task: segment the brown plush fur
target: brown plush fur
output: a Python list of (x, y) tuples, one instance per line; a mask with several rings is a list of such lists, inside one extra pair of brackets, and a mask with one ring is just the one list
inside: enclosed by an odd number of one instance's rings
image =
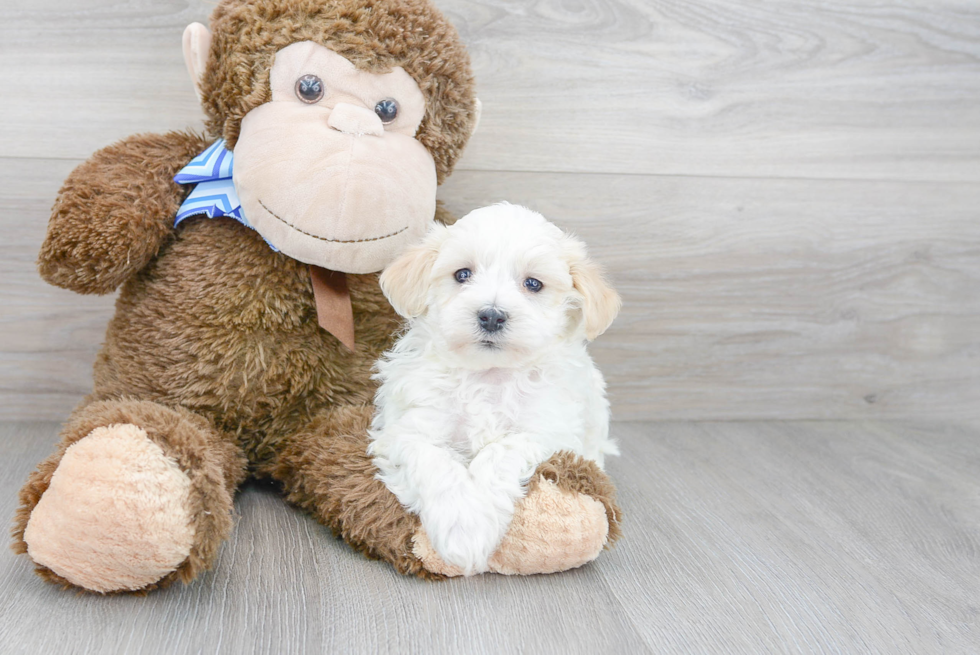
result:
[[(164, 135), (136, 135), (99, 151), (73, 171), (62, 186), (52, 212), (47, 234), (38, 259), (39, 272), (49, 283), (82, 293), (109, 294), (133, 274), (146, 266), (173, 233), (174, 216), (189, 190), (176, 184), (171, 178), (211, 142), (207, 138), (188, 132), (172, 132)], [(93, 217), (97, 217), (98, 230), (93, 230)]]
[[(14, 534), (16, 550), (24, 553), (23, 531), (66, 448), (96, 427), (118, 423), (138, 424), (191, 477), (195, 540), (191, 556), (176, 571), (144, 590), (191, 578), (213, 562), (220, 542), (231, 530), (231, 497), (247, 472), (283, 481), (288, 500), (306, 509), (362, 553), (392, 562), (399, 571), (432, 578), (411, 552), (411, 538), (419, 524), (376, 479), (365, 447), (375, 385), (370, 378), (373, 363), (391, 343), (400, 321), (380, 291), (377, 274), (348, 275), (358, 346), (352, 353), (318, 325), (308, 266), (272, 251), (257, 233), (230, 219), (189, 218), (175, 231), (172, 220), (187, 191), (170, 181), (173, 175), (211, 141), (190, 133), (135, 136), (100, 151), (73, 172), (59, 195), (37, 265), (48, 282), (83, 293), (107, 293), (122, 285), (114, 316), (95, 365), (93, 393), (67, 424), (55, 455), (41, 463), (22, 491)], [(472, 129), (474, 98), (467, 56), (452, 27), (423, 0), (255, 0), (226, 0), (218, 5), (212, 21), (214, 40), (203, 87), (209, 130), (234, 142), (242, 116), (268, 97), (268, 73), (274, 51), (292, 42), (310, 39), (322, 43), (371, 71), (401, 64), (420, 84), (429, 105), (417, 138), (433, 152), (441, 179), (449, 174)], [(569, 460), (548, 467), (560, 487), (593, 495), (606, 506), (610, 538), (618, 534), (619, 514), (608, 479), (595, 466)], [(68, 583), (44, 568), (39, 573), (51, 582)], [(435, 217), (450, 223), (452, 218), (440, 205)]]

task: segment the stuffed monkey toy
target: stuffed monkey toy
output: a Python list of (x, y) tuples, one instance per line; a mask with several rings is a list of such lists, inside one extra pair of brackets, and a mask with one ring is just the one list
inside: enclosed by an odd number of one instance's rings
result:
[[(233, 494), (249, 475), (280, 482), (286, 500), (304, 509), (366, 556), (386, 560), (402, 573), (434, 578), (457, 573), (433, 552), (418, 522), (375, 477), (366, 434), (373, 412), (372, 364), (392, 342), (400, 321), (380, 291), (377, 272), (423, 235), (432, 220), (453, 221), (435, 201), (436, 188), (450, 173), (479, 119), (468, 54), (453, 27), (425, 0), (220, 0), (207, 27), (193, 23), (184, 33), (184, 56), (206, 114), (206, 135), (188, 132), (133, 136), (96, 153), (71, 173), (56, 201), (37, 265), (45, 281), (83, 294), (109, 294), (120, 288), (116, 309), (94, 368), (94, 390), (68, 419), (54, 454), (39, 464), (21, 491), (14, 531), (14, 549), (31, 557), (42, 579), (95, 592), (143, 592), (194, 577), (211, 566), (232, 528)], [(560, 571), (588, 562), (618, 536), (619, 513), (610, 481), (596, 465), (563, 452), (538, 468), (491, 563), (493, 572), (525, 574)]]

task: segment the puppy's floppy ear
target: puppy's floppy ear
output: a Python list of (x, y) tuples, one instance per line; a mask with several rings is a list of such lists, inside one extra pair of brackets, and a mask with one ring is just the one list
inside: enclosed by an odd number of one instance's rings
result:
[(432, 267), (438, 255), (440, 247), (448, 234), (448, 228), (436, 223), (421, 243), (408, 249), (402, 254), (383, 271), (379, 280), (382, 291), (397, 313), (406, 318), (414, 318), (424, 314), (426, 307), (426, 301), (430, 284), (430, 275)]
[(609, 327), (621, 308), (622, 302), (620, 296), (605, 280), (598, 264), (589, 258), (584, 243), (567, 234), (563, 238), (563, 245), (572, 278), (573, 286), (582, 296), (583, 304), (582, 309), (584, 317), (586, 337), (591, 341), (598, 337)]

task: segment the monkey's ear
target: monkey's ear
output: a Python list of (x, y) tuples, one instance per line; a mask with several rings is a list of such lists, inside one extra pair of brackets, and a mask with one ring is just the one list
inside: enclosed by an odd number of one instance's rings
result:
[(599, 265), (588, 257), (584, 243), (566, 234), (563, 242), (574, 289), (578, 291), (582, 298), (582, 309), (585, 325), (585, 336), (591, 341), (603, 333), (617, 316), (622, 304), (620, 296), (605, 280)]
[(211, 33), (207, 27), (200, 23), (195, 22), (187, 26), (184, 31), (182, 40), (184, 60), (193, 83), (199, 100), (201, 99), (201, 84), (207, 63), (212, 37)]
[(382, 291), (397, 313), (406, 318), (415, 318), (425, 313), (432, 267), (438, 256), (440, 248), (449, 232), (444, 225), (435, 224), (421, 243), (408, 249), (386, 268), (382, 273), (379, 280)]
[(471, 137), (476, 134), (479, 126), (482, 114), (482, 104), (479, 98), (475, 98), (475, 118), (474, 122), (473, 127), (470, 134)]

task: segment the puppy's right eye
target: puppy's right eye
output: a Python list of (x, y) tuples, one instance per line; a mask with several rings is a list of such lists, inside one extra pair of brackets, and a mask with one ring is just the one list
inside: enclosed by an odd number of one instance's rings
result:
[(471, 270), (467, 268), (463, 268), (456, 271), (454, 275), (455, 280), (459, 283), (463, 283), (470, 278), (472, 274)]

